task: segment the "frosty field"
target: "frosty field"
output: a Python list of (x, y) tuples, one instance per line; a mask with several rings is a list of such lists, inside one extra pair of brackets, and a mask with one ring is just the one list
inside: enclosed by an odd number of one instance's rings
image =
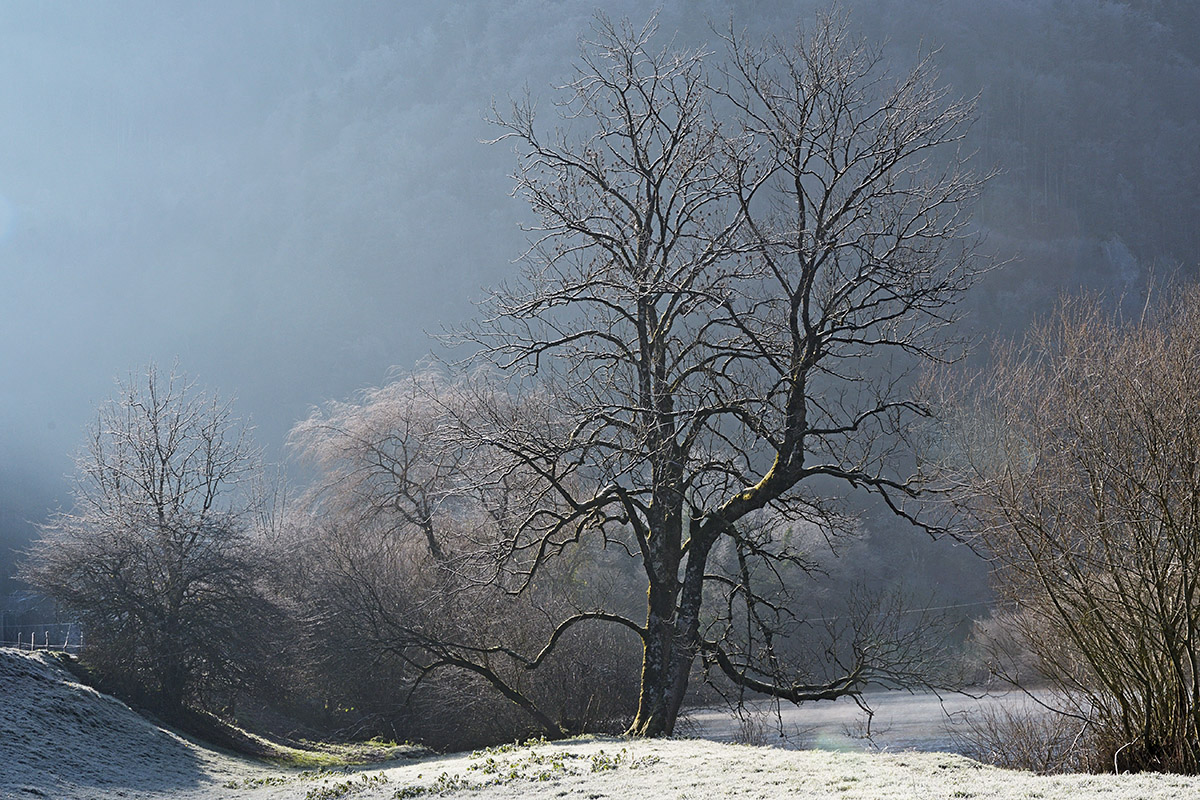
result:
[[(439, 796), (462, 798), (672, 798), (920, 798), (1170, 798), (1200, 796), (1200, 778), (1148, 774), (1044, 777), (992, 768), (950, 753), (894, 750), (800, 750), (732, 744), (704, 739), (633, 740), (605, 737), (506, 746), (480, 752), (388, 762), (368, 767), (329, 771), (286, 769), (215, 751), (150, 723), (117, 701), (80, 685), (48, 656), (0, 649), (0, 797), (81, 800), (127, 798), (202, 800), (239, 797), (245, 800), (370, 800)], [(695, 714), (693, 728), (718, 737), (730, 732), (702, 714)], [(817, 733), (807, 745), (844, 747), (856, 740), (837, 741)], [(845, 724), (830, 706), (826, 735)], [(886, 704), (881, 702), (875, 725), (885, 724)], [(891, 731), (903, 729), (893, 718)]]

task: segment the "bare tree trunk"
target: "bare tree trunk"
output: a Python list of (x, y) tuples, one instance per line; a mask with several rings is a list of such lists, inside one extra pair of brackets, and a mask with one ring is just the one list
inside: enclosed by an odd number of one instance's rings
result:
[(670, 518), (675, 515), (661, 514), (648, 538), (645, 568), (648, 581), (646, 635), (644, 641), (638, 713), (627, 731), (632, 735), (653, 736), (670, 735), (673, 716), (669, 711), (671, 664), (676, 636), (678, 583), (677, 578), (678, 563), (677, 526), (672, 530)]
[(712, 543), (708, 538), (701, 539), (694, 530), (691, 540), (676, 626), (676, 645), (671, 664), (671, 692), (668, 705), (668, 717), (667, 734), (672, 733), (688, 687), (692, 667), (700, 650), (700, 611), (702, 606), (704, 573)]
[(671, 665), (676, 634), (675, 590), (652, 582), (648, 594), (647, 635), (645, 639), (641, 672), (641, 689), (637, 713), (628, 730), (629, 735), (648, 736), (671, 735), (676, 711), (670, 708), (671, 692)]
[[(638, 712), (628, 731), (631, 735), (650, 736), (672, 735), (687, 690), (692, 666), (700, 650), (699, 626), (704, 570), (712, 542), (692, 537), (682, 586), (672, 579), (669, 589), (664, 588), (665, 581), (652, 582), (648, 595), (647, 636), (644, 650), (641, 676), (642, 684)], [(676, 564), (670, 575), (674, 576), (679, 568)]]

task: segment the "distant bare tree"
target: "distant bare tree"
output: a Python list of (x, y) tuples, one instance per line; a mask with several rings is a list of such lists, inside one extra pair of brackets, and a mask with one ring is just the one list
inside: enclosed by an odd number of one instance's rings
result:
[(247, 536), (255, 503), (249, 489), (260, 468), (259, 456), (228, 402), (208, 397), (176, 373), (163, 378), (152, 364), (143, 377), (120, 384), (116, 395), (100, 408), (86, 451), (78, 458), (73, 508), (47, 523), (22, 566), (22, 578), (80, 615), (87, 627), (89, 658), (109, 677), (135, 689), (145, 689), (169, 711), (178, 710), (209, 683), (236, 679), (241, 668), (236, 649), (244, 643), (247, 615), (264, 610), (254, 587), (255, 566), (251, 559)]
[[(973, 103), (949, 99), (927, 57), (897, 80), (888, 75), (879, 52), (851, 36), (844, 18), (834, 13), (794, 39), (750, 47), (736, 30), (726, 34), (727, 56), (714, 70), (712, 53), (654, 49), (654, 22), (641, 28), (599, 17), (558, 105), (563, 127), (543, 131), (526, 101), (495, 119), (518, 154), (517, 188), (539, 219), (522, 278), (488, 302), (484, 320), (466, 337), (481, 346), (481, 359), (501, 369), (502, 393), (538, 392), (541, 417), (476, 427), (474, 446), (502, 453), (538, 478), (542, 503), (509, 532), (509, 556), (531, 579), (557, 554), (594, 531), (640, 557), (648, 587), (645, 621), (608, 614), (643, 640), (640, 707), (629, 731), (641, 735), (671, 734), (697, 657), (742, 687), (796, 702), (858, 694), (870, 682), (901, 678), (896, 648), (864, 646), (875, 634), (862, 629), (837, 674), (817, 680), (779, 659), (765, 610), (774, 602), (755, 577), (805, 562), (779, 529), (769, 536), (748, 521), (768, 509), (776, 520), (836, 532), (843, 520), (825, 496), (838, 488), (871, 491), (901, 517), (912, 518), (904, 503), (923, 491), (899, 434), (925, 409), (905, 391), (906, 366), (946, 354), (940, 331), (953, 319), (953, 304), (980, 270), (966, 215), (984, 180), (964, 169), (957, 146), (973, 116)], [(763, 647), (752, 652), (728, 635), (730, 601), (746, 604)], [(734, 571), (719, 571), (711, 555), (719, 545), (735, 551)], [(594, 617), (575, 615), (562, 620), (550, 643), (568, 628)]]
[(1009, 608), (1005, 631), (1031, 652), (1040, 676), (1063, 690), (1067, 713), (1091, 724), (1087, 742), (1101, 750), (1090, 761), (1121, 770), (1200, 771), (1200, 290), (1188, 287), (1150, 307), (1140, 319), (1123, 320), (1096, 298), (1066, 301), (1054, 317), (1017, 346), (1000, 349), (988, 368), (973, 376), (948, 377), (941, 382), (946, 424), (937, 443), (942, 462), (983, 548), (992, 554), (996, 589)]

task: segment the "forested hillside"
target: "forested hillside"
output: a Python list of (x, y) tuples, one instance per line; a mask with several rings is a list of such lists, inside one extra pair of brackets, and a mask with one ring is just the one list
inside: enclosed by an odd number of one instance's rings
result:
[[(208, 6), (205, 22), (161, 13), (62, 16), (38, 6), (6, 8), (9, 73), (20, 76), (6, 89), (9, 175), (3, 192), (3, 256), (12, 273), (4, 298), (0, 499), (4, 576), (47, 503), (30, 497), (64, 497), (62, 480), (89, 413), (115, 374), (153, 354), (164, 363), (178, 355), (209, 382), (236, 394), (277, 456), (284, 433), (311, 405), (381, 380), (391, 365), (410, 365), (431, 347), (423, 333), (471, 316), (469, 301), (500, 278), (522, 249), (521, 208), (507, 199), (508, 152), (478, 143), (494, 134), (482, 121), (491, 101), (525, 91), (543, 95), (551, 82), (570, 76), (566, 64), (592, 11), (587, 3), (519, 3), (344, 8), (330, 21), (316, 3), (247, 14), (240, 4)], [(920, 47), (937, 49), (943, 75), (958, 93), (980, 93), (980, 119), (966, 144), (1004, 172), (992, 183), (977, 212), (998, 255), (1017, 258), (974, 293), (972, 325), (982, 334), (1023, 325), (1066, 288), (1137, 289), (1149, 271), (1195, 270), (1200, 73), (1196, 6), (1189, 2), (886, 0), (858, 7), (854, 23), (872, 38), (887, 37), (889, 59), (908, 64)], [(817, 3), (666, 3), (660, 21), (686, 45), (708, 40), (730, 18), (754, 31), (786, 30)], [(154, 298), (191, 297), (185, 314)], [(607, 5), (613, 16), (643, 13), (639, 5)], [(71, 49), (86, 30), (90, 47)]]

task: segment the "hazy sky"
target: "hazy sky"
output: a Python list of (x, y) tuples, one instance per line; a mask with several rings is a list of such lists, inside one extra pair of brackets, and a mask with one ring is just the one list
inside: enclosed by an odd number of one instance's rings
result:
[[(525, 240), (516, 227), (524, 209), (508, 196), (513, 159), (507, 148), (480, 144), (494, 132), (483, 120), (491, 101), (567, 74), (568, 59), (593, 10), (590, 3), (248, 2), (163, 3), (4, 3), (0, 12), (0, 246), (0, 447), (9, 466), (20, 458), (62, 471), (94, 405), (106, 397), (114, 377), (152, 359), (167, 365), (175, 359), (205, 385), (237, 397), (271, 441), (310, 405), (383, 380), (390, 365), (409, 365), (432, 346), (423, 332), (469, 316), (482, 287), (502, 280)], [(608, 3), (614, 14), (638, 12), (639, 3)]]
[[(0, 262), (0, 480), (12, 485), (32, 475), (61, 477), (94, 409), (110, 392), (114, 378), (150, 361), (174, 362), (211, 389), (233, 396), (259, 428), (259, 440), (278, 455), (285, 430), (312, 405), (384, 380), (391, 365), (410, 365), (433, 346), (424, 333), (468, 317), (484, 286), (502, 281), (522, 249), (521, 204), (509, 197), (512, 156), (506, 147), (480, 144), (495, 132), (483, 121), (491, 103), (568, 74), (570, 56), (594, 9), (586, 2), (149, 2), (0, 4)], [(699, 3), (692, 14), (663, 14), (672, 29), (687, 17), (702, 28), (707, 5)], [(639, 2), (605, 4), (612, 14), (643, 13)]]
[[(285, 431), (312, 406), (385, 380), (391, 366), (410, 366), (435, 346), (425, 334), (468, 318), (484, 287), (505, 279), (522, 247), (522, 204), (509, 196), (510, 149), (480, 143), (495, 133), (483, 120), (490, 104), (568, 74), (570, 56), (594, 9), (588, 2), (178, 2), (52, 3), (0, 3), (0, 341), (0, 541), (61, 493), (93, 411), (111, 392), (114, 379), (153, 360), (166, 368), (175, 361), (205, 387), (236, 399), (239, 412), (252, 419), (270, 458), (282, 458)], [(706, 4), (694, 2), (687, 13), (664, 13), (665, 24), (703, 26)], [(606, 3), (614, 15), (644, 13), (640, 3)]]
[(5, 6), (0, 11), (0, 71), (9, 78), (0, 85), (0, 213), (4, 286), (0, 298), (0, 412), (3, 452), (63, 466), (91, 410), (107, 393), (114, 376), (153, 359), (168, 364), (174, 359), (207, 386), (240, 397), (240, 406), (275, 440), (306, 406), (380, 380), (392, 363), (405, 363), (428, 348), (421, 330), (469, 313), (468, 296), (515, 252), (516, 205), (483, 219), (473, 195), (504, 199), (506, 159), (476, 143), (487, 133), (480, 120), (492, 88), (479, 87), (439, 19), (403, 4), (380, 4), (359, 15), (286, 3), (92, 4)]
[[(424, 333), (469, 317), (483, 287), (505, 280), (521, 250), (523, 206), (508, 195), (513, 157), (507, 147), (481, 145), (493, 132), (483, 120), (491, 101), (529, 89), (541, 96), (556, 78), (564, 78), (595, 4), (562, 0), (383, 2), (43, 2), (0, 3), (0, 550), (18, 520), (37, 516), (58, 496), (95, 407), (110, 394), (114, 378), (155, 359), (163, 368), (175, 362), (207, 388), (235, 398), (271, 457), (282, 457), (284, 433), (309, 407), (383, 381), (392, 365), (410, 366), (433, 346)], [(859, 17), (872, 35), (908, 24), (895, 38), (911, 53), (932, 25), (954, 59), (975, 48), (969, 38), (989, 34), (959, 25), (968, 2), (952, 2), (958, 16), (944, 12), (941, 0), (860, 3)], [(660, 22), (688, 45), (706, 35), (706, 18), (762, 28), (809, 15), (814, 2), (689, 2), (667, 3)], [(1015, 66), (1044, 56), (1044, 48), (1023, 52), (1019, 43), (1041, 34), (1040, 7), (1064, 9), (1063, 31), (1096, 3), (997, 0), (989, 14), (1028, 26), (1029, 35), (994, 51)], [(990, 74), (962, 65), (955, 72), (969, 93), (987, 84)], [(628, 0), (602, 4), (611, 15), (644, 18), (646, 5)], [(1181, 214), (1195, 213), (1194, 173), (1170, 170), (1191, 192)], [(1196, 141), (1186, 120), (1173, 126), (1181, 148)], [(1044, 203), (1063, 189), (1047, 176)], [(1194, 54), (1194, 35), (1170, 39)]]

